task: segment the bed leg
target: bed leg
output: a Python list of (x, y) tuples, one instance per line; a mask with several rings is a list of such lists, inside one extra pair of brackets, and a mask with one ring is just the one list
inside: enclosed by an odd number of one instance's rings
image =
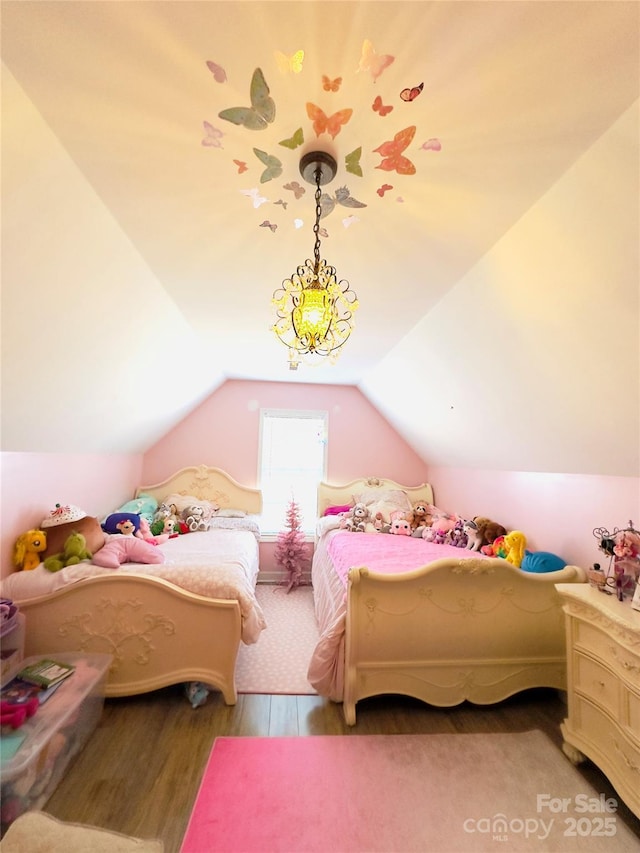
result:
[(343, 704), (343, 711), (345, 719), (346, 724), (350, 726), (354, 726), (356, 722), (356, 716), (355, 703), (345, 701)]

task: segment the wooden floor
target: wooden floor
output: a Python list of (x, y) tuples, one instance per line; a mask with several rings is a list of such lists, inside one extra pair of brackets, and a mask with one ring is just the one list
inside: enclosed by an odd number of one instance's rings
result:
[[(359, 702), (357, 724), (353, 729), (343, 723), (342, 706), (314, 696), (240, 695), (236, 706), (226, 706), (220, 694), (210, 694), (205, 705), (193, 710), (179, 687), (135, 697), (107, 700), (99, 726), (43, 809), (61, 820), (85, 823), (144, 838), (162, 838), (166, 853), (178, 853), (213, 740), (219, 736), (276, 736), (459, 733), (519, 732), (539, 728), (561, 747), (560, 723), (567, 711), (560, 695), (552, 690), (528, 691), (497, 705), (481, 707), (466, 704), (448, 709), (435, 708), (404, 697), (379, 697)], [(593, 765), (586, 761), (579, 769), (600, 794), (615, 796), (612, 786)], [(640, 822), (621, 804), (617, 817), (640, 835)]]

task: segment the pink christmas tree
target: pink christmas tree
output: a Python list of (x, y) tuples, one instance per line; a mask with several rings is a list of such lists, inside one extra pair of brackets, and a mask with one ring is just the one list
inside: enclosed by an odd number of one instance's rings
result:
[(275, 550), (275, 559), (277, 564), (285, 569), (288, 575), (287, 586), (287, 593), (300, 584), (303, 566), (309, 558), (309, 552), (300, 524), (300, 511), (297, 502), (292, 498), (288, 506), (286, 517), (286, 529), (279, 533)]

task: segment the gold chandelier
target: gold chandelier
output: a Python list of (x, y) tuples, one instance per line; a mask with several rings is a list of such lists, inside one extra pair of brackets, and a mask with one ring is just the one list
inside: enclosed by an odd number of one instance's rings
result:
[(295, 370), (306, 355), (328, 357), (331, 362), (336, 360), (353, 327), (353, 314), (358, 308), (357, 297), (346, 280), (338, 282), (335, 268), (320, 258), (321, 187), (333, 180), (337, 171), (337, 163), (332, 156), (324, 152), (309, 152), (302, 157), (300, 164), (300, 173), (307, 182), (315, 184), (315, 222), (313, 230), (315, 236), (314, 259), (307, 259), (303, 265), (274, 292), (272, 303), (275, 307), (276, 320), (272, 328), (278, 338), (289, 350), (289, 368)]

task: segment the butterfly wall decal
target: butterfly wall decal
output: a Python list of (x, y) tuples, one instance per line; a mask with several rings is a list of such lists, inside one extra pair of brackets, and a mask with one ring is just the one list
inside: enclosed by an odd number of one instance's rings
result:
[(283, 170), (281, 161), (276, 157), (256, 148), (253, 148), (254, 153), (258, 158), (266, 167), (260, 178), (260, 183), (265, 183), (278, 177), (281, 175)]
[(360, 165), (360, 160), (362, 152), (362, 148), (361, 146), (345, 156), (345, 163), (346, 171), (357, 176), (362, 177), (363, 175), (362, 169)]
[(302, 71), (304, 58), (304, 50), (298, 50), (293, 55), (289, 56), (280, 51), (275, 51), (275, 56), (278, 67), (281, 73), (299, 73)]
[(289, 149), (293, 150), (298, 147), (304, 143), (304, 137), (302, 128), (298, 128), (290, 138), (286, 139), (280, 141), (279, 144)]
[(389, 105), (385, 106), (380, 95), (378, 95), (374, 100), (372, 107), (373, 110), (383, 117), (390, 113), (394, 109), (393, 105)]
[(385, 192), (387, 192), (393, 189), (393, 186), (385, 183), (380, 187), (376, 190), (377, 194), (381, 197), (384, 197)]
[(373, 151), (380, 154), (383, 158), (380, 164), (374, 167), (386, 171), (395, 171), (401, 175), (410, 175), (415, 174), (415, 166), (403, 153), (413, 139), (416, 131), (416, 126), (411, 126), (402, 130), (395, 135), (393, 140), (385, 142)]
[(293, 181), (284, 185), (283, 188), (294, 193), (296, 200), (302, 197), (306, 192), (305, 188), (300, 185), (297, 181)]
[(263, 73), (260, 68), (256, 68), (253, 74), (250, 86), (251, 107), (234, 107), (223, 110), (218, 114), (219, 118), (251, 130), (262, 130), (275, 120), (276, 108), (275, 103), (270, 96), (270, 90), (265, 80)]
[(390, 55), (378, 55), (371, 42), (367, 39), (363, 43), (360, 61), (357, 71), (369, 71), (374, 81), (379, 77), (388, 66), (394, 62), (395, 57)]
[(288, 202), (287, 202), (282, 199), (280, 199), (273, 203), (276, 205), (281, 205), (285, 211), (287, 208)]
[(436, 138), (431, 138), (425, 142), (421, 145), (421, 149), (424, 150), (440, 151), (442, 146), (440, 141)]
[(343, 109), (338, 111), (331, 116), (327, 116), (321, 108), (307, 101), (306, 106), (307, 114), (313, 123), (313, 128), (317, 137), (326, 132), (334, 139), (339, 133), (342, 127), (347, 124), (351, 117), (353, 112), (352, 108)]
[(326, 193), (322, 193), (320, 198), (321, 218), (328, 216), (335, 208), (338, 205), (349, 208), (365, 208), (367, 205), (352, 197), (349, 190), (345, 185), (337, 189), (333, 197)]
[(411, 88), (407, 88), (403, 89), (400, 93), (400, 97), (403, 101), (407, 102), (411, 102), (420, 95), (423, 89), (424, 84), (423, 82), (416, 86)]
[(223, 67), (212, 61), (207, 61), (206, 64), (213, 76), (217, 83), (221, 83), (226, 82), (227, 78), (226, 72)]
[(269, 229), (273, 232), (271, 233), (275, 232), (278, 226), (275, 224), (267, 220), (266, 220), (261, 223), (260, 222), (260, 227), (270, 228)]
[(324, 90), (330, 92), (334, 92), (338, 91), (341, 85), (342, 81), (342, 77), (338, 77), (334, 79), (330, 79), (327, 75), (322, 75), (322, 84)]
[(223, 148), (221, 140), (222, 136), (224, 135), (222, 131), (215, 127), (205, 120), (203, 123), (205, 135), (201, 141), (201, 144), (206, 147), (210, 147)]
[(268, 203), (268, 198), (260, 196), (259, 192), (257, 188), (253, 188), (248, 190), (240, 190), (240, 193), (250, 198), (255, 209), (259, 208), (263, 203)]
[(246, 162), (235, 159), (233, 160), (234, 164), (238, 167), (238, 174), (241, 174), (248, 170), (248, 166), (247, 166)]

